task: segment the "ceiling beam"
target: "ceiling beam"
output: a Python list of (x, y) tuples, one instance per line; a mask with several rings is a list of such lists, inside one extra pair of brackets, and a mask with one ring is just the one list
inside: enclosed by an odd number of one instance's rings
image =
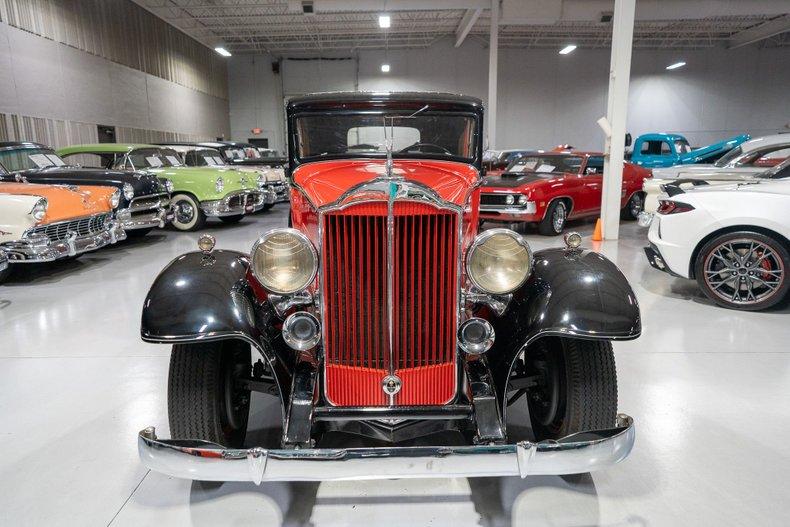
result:
[(729, 39), (727, 49), (733, 49), (755, 43), (762, 40), (790, 31), (790, 15), (785, 15), (774, 19), (754, 27), (736, 33)]
[(456, 39), (454, 47), (458, 48), (464, 41), (478, 19), (482, 12), (482, 8), (477, 8), (473, 9), (467, 9), (455, 32)]

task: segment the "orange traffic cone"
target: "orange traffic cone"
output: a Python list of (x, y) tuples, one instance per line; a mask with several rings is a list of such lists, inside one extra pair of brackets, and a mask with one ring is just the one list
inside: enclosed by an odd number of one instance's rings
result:
[(601, 220), (599, 217), (596, 222), (596, 223), (592, 237), (593, 242), (594, 241), (602, 241), (602, 231)]

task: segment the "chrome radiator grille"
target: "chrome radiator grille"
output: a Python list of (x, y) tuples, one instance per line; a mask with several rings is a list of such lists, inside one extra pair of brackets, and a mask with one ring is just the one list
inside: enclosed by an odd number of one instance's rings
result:
[(98, 234), (104, 230), (106, 224), (110, 219), (110, 213), (105, 213), (73, 220), (53, 223), (36, 227), (28, 231), (28, 235), (45, 235), (53, 242), (61, 241), (67, 237), (72, 232), (79, 236)]

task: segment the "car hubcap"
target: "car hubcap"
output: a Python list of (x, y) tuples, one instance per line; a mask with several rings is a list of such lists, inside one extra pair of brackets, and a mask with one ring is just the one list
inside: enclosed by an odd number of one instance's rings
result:
[(182, 224), (186, 224), (191, 222), (194, 216), (194, 207), (189, 203), (185, 201), (181, 201), (177, 203), (176, 212), (176, 218), (178, 222)]
[(560, 232), (563, 230), (564, 224), (566, 217), (566, 210), (564, 204), (560, 203), (555, 209), (552, 220), (555, 232)]
[(720, 244), (709, 253), (704, 262), (705, 281), (712, 292), (725, 301), (736, 304), (747, 305), (763, 302), (773, 296), (781, 289), (784, 279), (784, 265), (778, 252), (769, 245), (752, 239), (737, 239)]

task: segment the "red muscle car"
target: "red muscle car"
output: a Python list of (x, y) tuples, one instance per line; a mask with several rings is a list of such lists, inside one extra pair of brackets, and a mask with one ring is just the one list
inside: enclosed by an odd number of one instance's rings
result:
[[(480, 220), (514, 223), (537, 223), (540, 234), (557, 235), (561, 233), (568, 219), (599, 215), (602, 200), (603, 154), (594, 152), (548, 152), (522, 156), (513, 162), (502, 175), (486, 177), (481, 191)], [(650, 170), (625, 162), (621, 197), (622, 219), (635, 220), (643, 208), (644, 200), (642, 185), (645, 178), (651, 177)]]

